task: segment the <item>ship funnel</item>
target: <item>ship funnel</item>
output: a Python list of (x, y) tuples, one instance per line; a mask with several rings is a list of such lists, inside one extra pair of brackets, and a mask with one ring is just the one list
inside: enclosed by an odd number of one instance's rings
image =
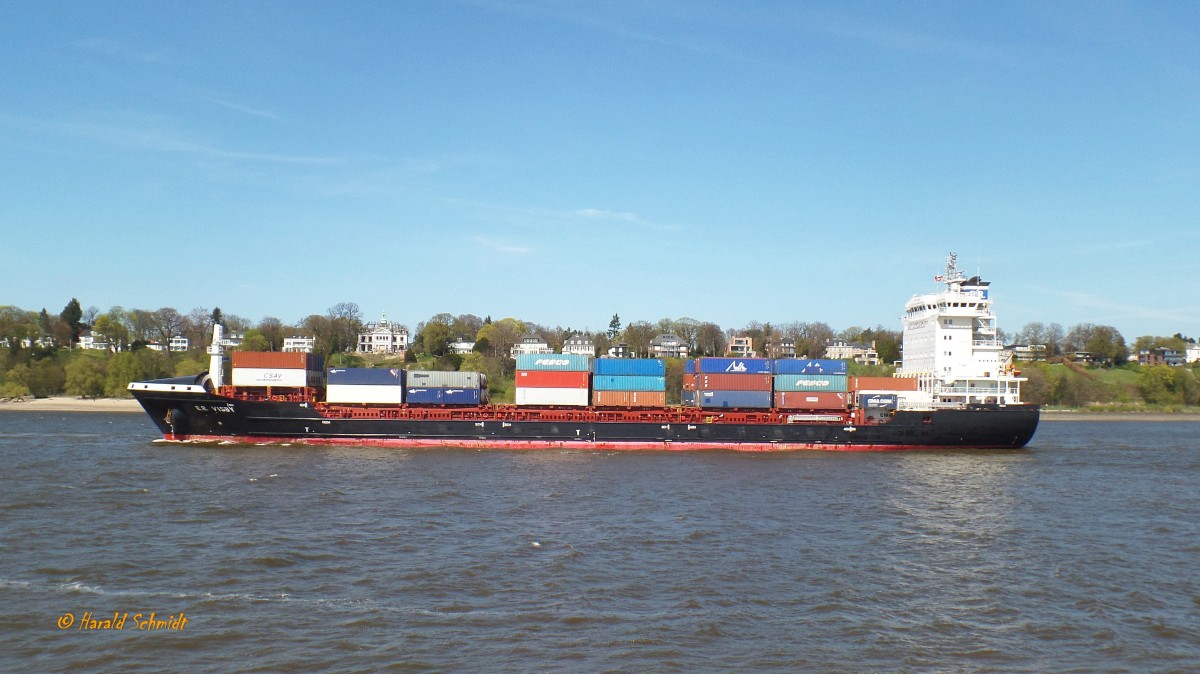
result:
[(223, 384), (223, 349), (222, 345), (223, 337), (223, 326), (216, 322), (213, 327), (213, 337), (212, 342), (208, 348), (208, 353), (210, 356), (209, 373), (210, 379), (215, 389), (219, 389)]

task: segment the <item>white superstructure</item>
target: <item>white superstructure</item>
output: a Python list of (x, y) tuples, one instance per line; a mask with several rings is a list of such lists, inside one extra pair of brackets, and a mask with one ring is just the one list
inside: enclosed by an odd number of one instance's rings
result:
[(935, 281), (946, 284), (946, 289), (939, 293), (916, 295), (906, 305), (903, 320), (903, 360), (896, 376), (919, 378), (919, 391), (929, 394), (931, 403), (955, 404), (978, 403), (1019, 404), (1019, 383), (1025, 379), (1015, 376), (1012, 367), (1012, 353), (1003, 349), (989, 293), (989, 284), (978, 277), (965, 278), (957, 268), (956, 254), (950, 253), (944, 275), (935, 276)]

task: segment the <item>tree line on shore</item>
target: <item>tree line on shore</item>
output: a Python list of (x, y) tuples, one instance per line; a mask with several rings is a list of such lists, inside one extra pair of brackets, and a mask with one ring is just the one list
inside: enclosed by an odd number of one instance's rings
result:
[[(369, 326), (357, 304), (344, 302), (290, 325), (272, 316), (255, 322), (217, 309), (197, 308), (185, 314), (168, 307), (152, 311), (114, 307), (103, 313), (96, 306), (85, 309), (73, 297), (59, 314), (28, 311), (12, 306), (0, 306), (0, 397), (65, 395), (125, 397), (128, 381), (196, 373), (208, 368), (204, 351), (215, 322), (243, 336), (242, 350), (280, 351), (287, 336), (312, 337), (315, 352), (325, 356), (331, 365), (354, 365), (363, 361), (355, 352), (359, 334)], [(619, 313), (612, 316), (607, 330), (591, 332), (558, 326), (552, 328), (519, 319), (440, 313), (416, 325), (405, 359), (424, 367), (479, 370), (499, 384), (512, 377), (511, 347), (527, 335), (536, 335), (557, 352), (573, 334), (592, 339), (600, 353), (621, 342), (635, 355), (648, 355), (651, 341), (660, 334), (674, 334), (691, 347), (691, 356), (723, 356), (730, 336), (750, 337), (756, 346), (791, 339), (798, 357), (823, 357), (826, 346), (835, 341), (874, 345), (883, 364), (900, 360), (901, 332), (881, 327), (835, 330), (824, 322), (751, 323), (736, 329), (689, 318), (633, 321), (623, 326)], [(1198, 404), (1200, 396), (1194, 368), (1140, 368), (1135, 381), (1112, 385), (1069, 369), (1065, 372), (1042, 363), (1027, 363), (1024, 398), (1032, 402), (1077, 406), (1097, 402), (1121, 402), (1137, 398), (1156, 404)], [(1084, 323), (1065, 330), (1057, 324), (1030, 323), (1012, 335), (1000, 334), (1006, 342), (1043, 345), (1050, 363), (1084, 351), (1111, 368), (1129, 367), (1130, 347), (1114, 327)], [(1170, 337), (1141, 336), (1135, 342), (1133, 350), (1158, 347), (1181, 350), (1196, 340), (1177, 333)], [(190, 348), (176, 353), (149, 347), (169, 344), (173, 337), (187, 337)], [(461, 338), (476, 343), (472, 354), (452, 354), (450, 344)], [(101, 350), (76, 349), (88, 332), (107, 346)]]

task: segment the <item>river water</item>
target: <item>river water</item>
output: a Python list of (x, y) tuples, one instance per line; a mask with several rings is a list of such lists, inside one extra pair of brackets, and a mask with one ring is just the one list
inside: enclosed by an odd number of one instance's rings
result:
[(874, 453), (621, 453), (182, 446), (156, 442), (151, 422), (137, 414), (0, 412), (0, 671), (623, 671), (1200, 672), (1200, 423), (1044, 422), (1027, 451)]

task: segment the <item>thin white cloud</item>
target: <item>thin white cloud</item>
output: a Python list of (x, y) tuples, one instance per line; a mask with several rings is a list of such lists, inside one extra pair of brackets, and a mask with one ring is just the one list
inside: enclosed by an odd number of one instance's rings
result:
[(166, 60), (166, 53), (162, 51), (136, 49), (112, 40), (103, 38), (89, 38), (75, 42), (77, 47), (91, 53), (131, 61), (135, 61), (143, 63), (159, 63)]
[(251, 116), (258, 117), (270, 120), (278, 120), (282, 118), (276, 113), (272, 111), (243, 105), (216, 97), (206, 97), (205, 100), (212, 104)]
[(1111, 321), (1121, 319), (1132, 319), (1165, 321), (1179, 325), (1196, 325), (1200, 320), (1195, 306), (1173, 308), (1157, 307), (1145, 304), (1131, 304), (1116, 302), (1094, 294), (1075, 291), (1068, 291), (1055, 288), (1040, 288), (1041, 292), (1058, 298), (1062, 302), (1078, 308), (1084, 308), (1094, 310), (1108, 317), (1104, 321)]
[(40, 120), (0, 115), (0, 121), (63, 136), (109, 144), (125, 150), (188, 154), (205, 158), (257, 162), (308, 165), (325, 165), (340, 164), (346, 161), (345, 157), (285, 154), (260, 152), (226, 148), (216, 144), (190, 138), (157, 119), (126, 120), (116, 123), (85, 121)]
[(619, 227), (626, 231), (636, 230), (678, 232), (688, 228), (681, 224), (658, 222), (632, 212), (593, 208), (584, 208), (565, 210), (452, 200), (446, 202), (472, 211), (472, 217), (506, 224), (513, 227), (562, 230), (566, 228), (601, 225)]
[(525, 246), (512, 244), (499, 240), (487, 237), (479, 236), (475, 236), (471, 239), (479, 245), (490, 250), (501, 253), (513, 255), (525, 255), (533, 252), (532, 248)]
[(650, 229), (666, 231), (679, 231), (685, 228), (681, 225), (656, 222), (642, 217), (634, 213), (590, 208), (574, 210), (573, 215), (586, 220), (605, 222), (618, 225), (625, 224)]

